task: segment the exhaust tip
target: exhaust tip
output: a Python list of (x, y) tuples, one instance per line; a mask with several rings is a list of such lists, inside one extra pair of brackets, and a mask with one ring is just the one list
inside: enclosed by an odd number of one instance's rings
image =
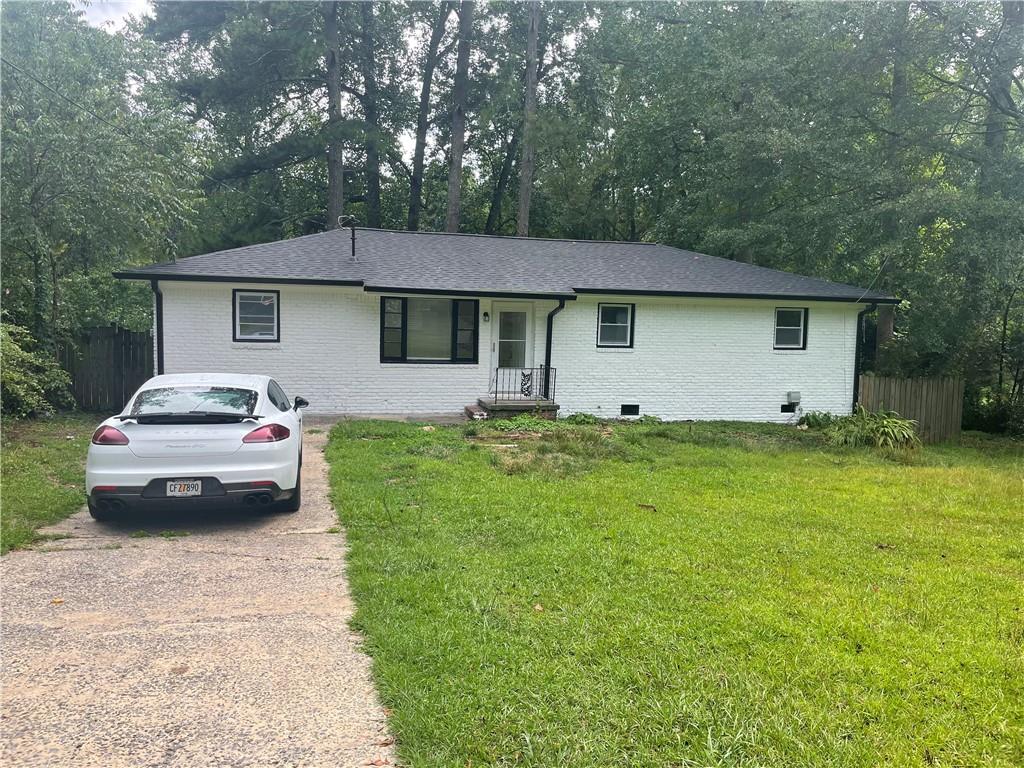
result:
[(258, 500), (256, 494), (249, 494), (244, 497), (244, 503), (248, 506), (255, 506)]
[(272, 500), (270, 494), (262, 494), (258, 496), (260, 504), (264, 506), (270, 504)]

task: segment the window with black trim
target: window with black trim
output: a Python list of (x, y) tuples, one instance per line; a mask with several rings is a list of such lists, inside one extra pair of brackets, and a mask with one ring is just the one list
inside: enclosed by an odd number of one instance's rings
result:
[(406, 297), (381, 297), (381, 361), (409, 363), (476, 363), (478, 356), (479, 324), (479, 300)]
[(624, 304), (598, 303), (598, 320), (597, 347), (619, 347), (628, 348), (633, 347), (635, 311), (635, 304)]
[(233, 340), (237, 342), (278, 342), (280, 338), (279, 291), (251, 291), (235, 289), (233, 293)]
[(780, 350), (791, 349), (801, 350), (806, 349), (807, 335), (807, 323), (809, 310), (806, 308), (778, 307), (775, 312), (774, 349)]

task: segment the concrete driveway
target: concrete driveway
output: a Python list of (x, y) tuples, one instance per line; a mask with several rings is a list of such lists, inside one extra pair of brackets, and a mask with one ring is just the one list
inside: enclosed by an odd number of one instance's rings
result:
[(32, 551), (11, 553), (0, 562), (3, 591), (1, 764), (25, 766), (357, 766), (393, 764), (391, 742), (358, 637), (346, 626), (353, 609), (345, 577), (344, 538), (328, 499), (326, 466), (322, 453), (326, 434), (306, 432), (304, 453), (302, 510), (294, 514), (267, 515), (245, 511), (167, 517), (116, 524), (96, 524), (84, 510), (47, 532), (69, 536)]

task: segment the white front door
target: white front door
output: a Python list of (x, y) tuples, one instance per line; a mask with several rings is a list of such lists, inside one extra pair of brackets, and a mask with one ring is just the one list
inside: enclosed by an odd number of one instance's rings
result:
[[(533, 304), (522, 302), (494, 302), (492, 306), (492, 369), (521, 369), (533, 367)], [(518, 374), (510, 374), (498, 378), (507, 378), (509, 382), (518, 381)]]

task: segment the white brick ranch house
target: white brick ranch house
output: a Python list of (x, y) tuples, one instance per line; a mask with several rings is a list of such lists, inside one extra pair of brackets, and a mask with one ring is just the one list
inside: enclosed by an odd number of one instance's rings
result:
[(577, 241), (361, 229), (341, 230), (207, 254), (119, 273), (120, 278), (149, 280), (155, 293), (156, 369), (162, 373), (218, 371), (268, 374), (311, 403), (310, 412), (357, 414), (453, 414), (478, 401), (494, 409), (509, 400), (525, 408), (557, 402), (560, 415), (583, 412), (604, 418), (650, 414), (665, 419), (790, 420), (795, 409), (848, 413), (853, 403), (859, 314), (895, 298), (866, 290), (654, 244)]

